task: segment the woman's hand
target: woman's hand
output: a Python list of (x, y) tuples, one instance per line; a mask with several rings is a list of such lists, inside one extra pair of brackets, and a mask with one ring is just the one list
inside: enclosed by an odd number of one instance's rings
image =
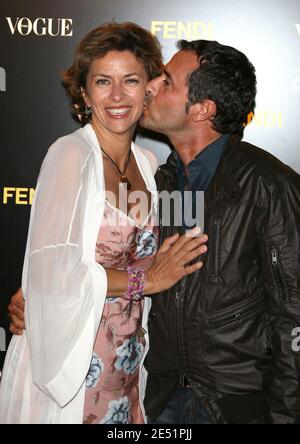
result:
[(17, 335), (22, 335), (25, 328), (24, 313), (24, 302), (22, 290), (20, 287), (12, 297), (8, 309), (10, 321), (11, 321), (9, 329), (12, 334)]
[(196, 227), (181, 237), (177, 234), (166, 239), (161, 246), (156, 255), (152, 265), (145, 273), (145, 294), (153, 294), (168, 289), (185, 276), (193, 273), (202, 267), (203, 263), (199, 261), (191, 265), (189, 263), (207, 251), (207, 246), (203, 244), (208, 240), (207, 235), (200, 235), (200, 229)]

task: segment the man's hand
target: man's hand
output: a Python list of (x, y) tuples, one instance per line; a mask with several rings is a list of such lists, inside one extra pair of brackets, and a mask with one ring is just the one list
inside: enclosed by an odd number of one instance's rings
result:
[(22, 290), (20, 287), (17, 292), (12, 296), (8, 309), (10, 321), (11, 321), (9, 329), (12, 334), (17, 335), (22, 335), (25, 328), (24, 313), (24, 305), (25, 307)]

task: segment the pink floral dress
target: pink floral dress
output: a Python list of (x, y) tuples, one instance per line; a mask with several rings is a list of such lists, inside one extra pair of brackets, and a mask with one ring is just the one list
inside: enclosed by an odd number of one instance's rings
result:
[[(143, 338), (142, 321), (143, 305), (142, 301), (130, 303), (122, 298), (108, 298), (105, 303), (101, 321), (94, 346), (93, 355), (89, 372), (86, 379), (86, 389), (83, 424), (143, 424), (143, 418), (139, 403), (139, 368), (144, 352), (145, 343)], [(124, 270), (130, 265), (139, 268), (147, 269), (151, 264), (157, 248), (157, 228), (154, 222), (154, 217), (149, 214), (146, 224), (139, 226), (128, 216), (112, 206), (106, 201), (103, 218), (98, 236), (96, 248), (96, 261), (106, 268), (112, 268)]]

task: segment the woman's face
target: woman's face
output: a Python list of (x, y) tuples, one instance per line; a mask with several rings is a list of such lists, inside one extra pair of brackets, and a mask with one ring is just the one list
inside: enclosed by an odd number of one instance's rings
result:
[(103, 57), (96, 59), (92, 62), (87, 76), (86, 89), (82, 89), (83, 95), (86, 105), (92, 107), (92, 122), (100, 129), (108, 133), (121, 134), (127, 133), (131, 138), (136, 125), (142, 113), (143, 109), (145, 94), (145, 90), (148, 79), (143, 63), (136, 58), (134, 54), (128, 51), (110, 51)]

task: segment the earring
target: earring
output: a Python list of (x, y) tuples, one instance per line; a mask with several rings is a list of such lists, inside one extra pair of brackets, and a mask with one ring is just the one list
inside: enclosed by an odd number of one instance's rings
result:
[(146, 104), (151, 101), (152, 97), (152, 95), (150, 91), (146, 91), (145, 95), (144, 100)]
[(86, 106), (85, 108), (85, 112), (84, 110), (86, 117), (87, 117), (91, 115), (92, 113), (92, 108), (88, 106)]

